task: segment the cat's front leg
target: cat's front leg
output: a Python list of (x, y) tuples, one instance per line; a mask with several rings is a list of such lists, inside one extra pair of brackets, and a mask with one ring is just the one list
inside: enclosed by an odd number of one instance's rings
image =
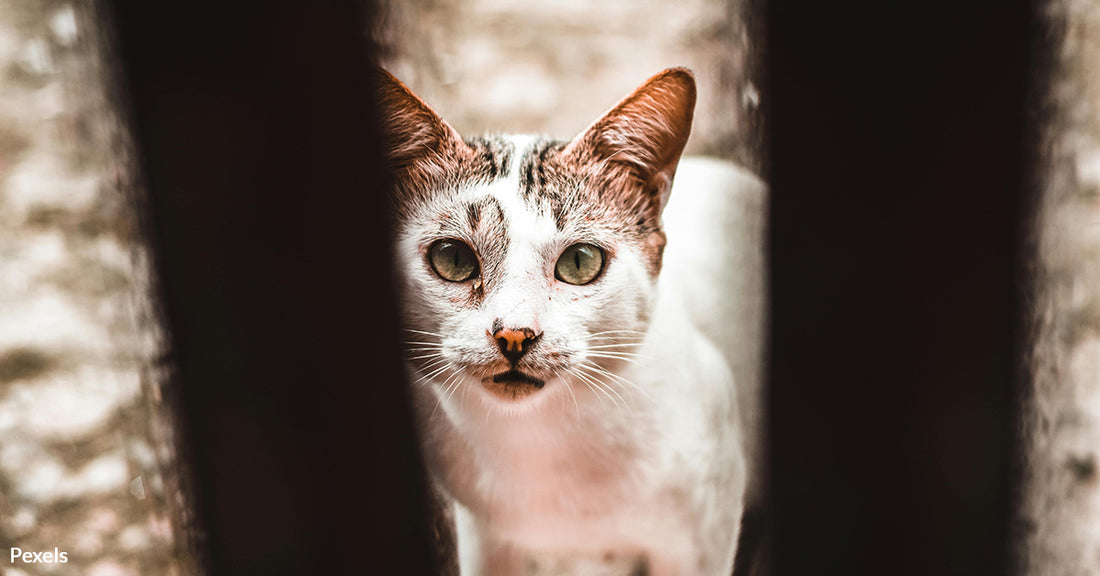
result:
[(455, 503), (455, 522), (460, 576), (522, 576), (524, 567), (523, 553), (511, 544), (493, 536), (464, 506)]

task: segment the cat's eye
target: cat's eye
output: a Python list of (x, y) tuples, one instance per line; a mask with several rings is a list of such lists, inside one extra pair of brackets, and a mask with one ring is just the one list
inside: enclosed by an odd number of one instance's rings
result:
[(586, 284), (594, 280), (602, 270), (604, 262), (604, 255), (601, 249), (590, 244), (579, 243), (566, 248), (556, 263), (555, 274), (556, 278), (569, 284), (580, 285)]
[(463, 242), (456, 240), (441, 240), (436, 242), (430, 247), (428, 257), (432, 268), (439, 277), (451, 282), (461, 282), (472, 278), (478, 271), (478, 261), (472, 249)]

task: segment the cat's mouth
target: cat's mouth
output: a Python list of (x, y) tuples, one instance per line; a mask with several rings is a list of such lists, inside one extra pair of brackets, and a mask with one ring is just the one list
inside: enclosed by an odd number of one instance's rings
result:
[(545, 385), (545, 381), (536, 377), (515, 369), (510, 370), (494, 375), (492, 379), (494, 383), (503, 383), (530, 384), (540, 389)]
[(545, 386), (545, 381), (536, 377), (513, 368), (483, 379), (484, 386), (493, 394), (503, 399), (516, 400), (533, 394)]

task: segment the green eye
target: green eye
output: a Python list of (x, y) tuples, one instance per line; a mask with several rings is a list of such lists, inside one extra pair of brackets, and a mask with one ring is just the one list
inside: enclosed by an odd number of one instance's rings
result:
[(581, 243), (573, 245), (565, 249), (556, 264), (556, 278), (564, 282), (576, 285), (581, 285), (589, 283), (597, 277), (603, 268), (604, 258), (602, 250), (595, 246)]
[(436, 274), (445, 280), (452, 282), (461, 282), (472, 278), (478, 271), (478, 262), (471, 248), (463, 242), (456, 240), (442, 240), (434, 243), (429, 250), (429, 261)]

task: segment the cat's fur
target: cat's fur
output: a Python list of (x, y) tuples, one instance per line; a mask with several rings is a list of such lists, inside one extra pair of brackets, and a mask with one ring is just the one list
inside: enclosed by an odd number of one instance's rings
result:
[[(684, 69), (672, 69), (656, 75), (570, 142), (523, 136), (499, 136), (465, 140), (398, 81), (382, 71), (378, 79), (384, 131), (394, 178), (394, 204), (410, 373), (426, 459), (439, 488), (454, 502), (462, 574), (625, 573), (659, 576), (730, 575), (747, 481), (746, 451), (754, 436), (741, 428), (739, 405), (747, 396), (736, 389), (730, 372), (735, 341), (731, 263), (725, 229), (737, 190), (762, 190), (758, 180), (726, 162), (679, 160), (690, 131), (695, 99), (694, 78)], [(575, 286), (555, 278), (555, 263), (564, 249), (580, 241), (600, 247), (605, 255), (604, 268), (591, 284)], [(473, 247), (481, 270), (461, 283), (442, 280), (428, 261), (433, 242), (458, 239)], [(514, 365), (505, 356), (501, 329), (527, 335), (528, 352)], [(516, 368), (546, 381), (543, 387), (513, 382), (495, 383), (492, 375)], [(667, 206), (677, 172), (676, 195), (684, 198)]]

